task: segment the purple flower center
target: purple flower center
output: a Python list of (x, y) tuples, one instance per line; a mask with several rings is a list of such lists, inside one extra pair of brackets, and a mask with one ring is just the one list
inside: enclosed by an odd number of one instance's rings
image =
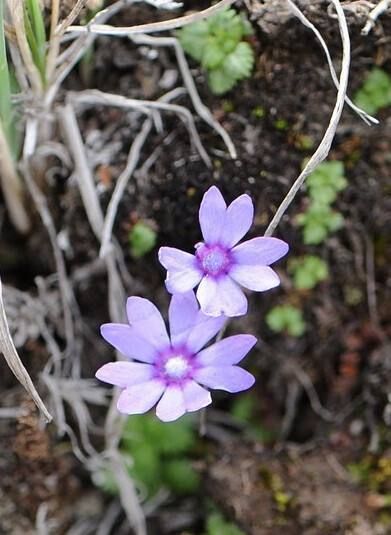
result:
[(196, 255), (200, 266), (205, 274), (215, 276), (215, 277), (228, 272), (231, 262), (231, 258), (228, 250), (219, 245), (215, 245), (211, 246), (203, 244), (197, 248)]

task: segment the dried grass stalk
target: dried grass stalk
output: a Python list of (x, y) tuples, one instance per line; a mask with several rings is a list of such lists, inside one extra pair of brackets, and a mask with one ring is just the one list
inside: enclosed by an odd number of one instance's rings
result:
[(17, 379), (31, 396), (37, 407), (48, 422), (52, 421), (52, 417), (38, 393), (30, 377), (17, 352), (10, 333), (2, 297), (2, 284), (0, 278), (0, 349), (4, 356), (9, 367)]

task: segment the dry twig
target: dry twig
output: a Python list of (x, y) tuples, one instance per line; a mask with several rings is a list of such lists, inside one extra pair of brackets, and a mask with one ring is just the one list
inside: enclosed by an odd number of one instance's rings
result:
[(343, 108), (346, 95), (349, 75), (350, 59), (350, 42), (349, 33), (345, 16), (339, 0), (331, 0), (336, 9), (343, 48), (343, 53), (341, 71), (338, 92), (336, 101), (330, 121), (325, 133), (317, 149), (307, 163), (299, 176), (295, 181), (280, 205), (265, 232), (265, 236), (271, 236), (306, 179), (323, 160), (327, 157), (339, 123)]
[(10, 368), (15, 376), (30, 395), (47, 422), (51, 421), (52, 417), (38, 393), (31, 379), (18, 354), (15, 347), (10, 334), (2, 297), (2, 284), (0, 278), (0, 348)]

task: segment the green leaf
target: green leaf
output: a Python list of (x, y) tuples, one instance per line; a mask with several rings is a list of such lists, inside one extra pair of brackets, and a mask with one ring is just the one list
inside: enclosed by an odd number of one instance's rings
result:
[(232, 9), (227, 9), (221, 11), (208, 19), (208, 32), (215, 37), (222, 43), (229, 38), (236, 43), (237, 43), (243, 38), (246, 28), (240, 15), (239, 15)]
[(158, 451), (165, 455), (174, 455), (183, 454), (191, 449), (195, 441), (195, 435), (192, 418), (188, 416), (184, 416), (183, 418), (174, 422), (167, 423), (163, 423), (154, 418), (149, 418), (145, 423), (145, 435), (148, 441), (154, 444)]
[(144, 442), (133, 446), (130, 455), (133, 461), (133, 465), (128, 470), (131, 476), (136, 480), (144, 484), (150, 495), (155, 494), (162, 485), (161, 466), (159, 456), (152, 444), (145, 441)]
[(211, 90), (214, 94), (219, 95), (223, 94), (230, 90), (236, 84), (236, 79), (232, 77), (228, 74), (221, 68), (215, 69), (209, 72), (208, 79), (209, 86)]
[(344, 223), (344, 221), (343, 217), (340, 213), (336, 212), (331, 212), (327, 222), (328, 229), (331, 231), (336, 231), (343, 227)]
[(305, 226), (303, 233), (303, 240), (305, 244), (310, 245), (316, 245), (322, 243), (326, 238), (328, 234), (326, 226), (320, 223), (316, 223), (309, 225)]
[(308, 255), (300, 258), (291, 260), (288, 265), (289, 269), (293, 274), (293, 279), (295, 288), (300, 289), (310, 289), (315, 287), (320, 282), (324, 280), (328, 277), (328, 265), (320, 258), (313, 255)]
[(314, 172), (307, 178), (307, 185), (311, 199), (319, 203), (330, 204), (335, 201), (338, 192), (343, 190), (347, 185), (347, 181), (344, 175), (344, 167), (342, 162), (338, 161), (328, 161), (320, 164)]
[(212, 92), (219, 95), (229, 91), (238, 80), (250, 76), (254, 61), (253, 52), (249, 43), (242, 41), (243, 37), (251, 33), (251, 27), (248, 21), (231, 9), (227, 9), (216, 14), (205, 21), (189, 25), (176, 33), (185, 51), (195, 59), (199, 61), (208, 72), (208, 83)]
[(177, 32), (177, 36), (185, 52), (198, 61), (201, 61), (207, 41), (209, 33), (208, 30), (208, 23), (205, 21), (200, 21), (186, 26)]
[(209, 515), (207, 521), (207, 535), (245, 535), (243, 531), (241, 530), (234, 524), (226, 521), (222, 515), (218, 512), (214, 512)]
[(46, 37), (43, 14), (38, 0), (26, 0), (25, 4), (24, 19), (26, 35), (30, 47), (34, 62), (40, 73), (43, 82), (45, 82), (46, 58)]
[(200, 478), (198, 474), (191, 465), (188, 459), (172, 459), (164, 462), (162, 466), (163, 473), (162, 478), (167, 487), (175, 493), (181, 495), (194, 493), (199, 488), (200, 482)]
[(280, 305), (273, 308), (269, 311), (266, 317), (266, 322), (268, 326), (272, 331), (280, 333), (285, 331), (287, 333), (292, 336), (299, 337), (303, 335), (306, 329), (306, 325), (301, 310), (291, 305), (286, 304), (284, 305)]
[(157, 235), (155, 231), (150, 227), (144, 223), (140, 221), (135, 224), (129, 234), (129, 239), (130, 249), (132, 256), (136, 258), (140, 258), (149, 252), (155, 247), (157, 239)]
[(375, 67), (367, 76), (361, 88), (357, 92), (354, 99), (355, 104), (363, 109), (370, 114), (376, 114), (380, 109), (391, 105), (391, 76), (382, 69)]
[(10, 73), (8, 64), (4, 30), (4, 2), (0, 2), (0, 120), (9, 146), (12, 147), (13, 134), (12, 131), (12, 114), (13, 112), (12, 107), (10, 83)]
[(209, 39), (204, 51), (202, 58), (202, 66), (207, 69), (211, 70), (217, 68), (223, 61), (225, 56), (224, 52), (217, 42), (211, 39)]
[(253, 51), (250, 45), (246, 42), (240, 42), (232, 53), (227, 56), (224, 61), (223, 66), (224, 71), (232, 78), (239, 80), (250, 76), (254, 63), (254, 56)]

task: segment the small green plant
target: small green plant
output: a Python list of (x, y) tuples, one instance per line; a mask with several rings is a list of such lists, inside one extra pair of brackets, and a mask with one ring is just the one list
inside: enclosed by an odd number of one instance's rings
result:
[(342, 215), (331, 208), (331, 203), (336, 200), (338, 192), (342, 191), (347, 185), (347, 181), (344, 175), (344, 168), (342, 162), (336, 161), (323, 162), (308, 178), (307, 181), (310, 203), (306, 211), (297, 217), (298, 224), (303, 227), (303, 239), (305, 244), (318, 244), (324, 241), (330, 233), (335, 232), (343, 226), (343, 219)]
[(299, 337), (303, 335), (306, 329), (306, 325), (301, 310), (289, 304), (274, 306), (268, 313), (266, 317), (266, 323), (271, 330), (278, 333), (285, 332), (290, 335), (295, 337)]
[(357, 92), (354, 100), (356, 104), (370, 114), (376, 114), (380, 109), (391, 105), (391, 76), (382, 69), (375, 67), (369, 73), (361, 88)]
[(290, 272), (293, 274), (293, 282), (296, 289), (312, 289), (320, 282), (324, 281), (328, 277), (329, 271), (326, 262), (322, 259), (314, 255), (307, 255), (300, 258), (292, 259), (288, 264)]
[(220, 512), (215, 511), (208, 515), (206, 529), (207, 527), (206, 535), (244, 535), (244, 532), (238, 528), (235, 524), (227, 521)]
[(156, 244), (157, 236), (156, 232), (148, 225), (141, 221), (140, 221), (135, 224), (130, 232), (128, 237), (130, 246), (130, 252), (134, 258), (141, 258), (149, 252), (154, 248)]
[[(144, 486), (149, 497), (154, 496), (160, 488), (164, 487), (179, 495), (191, 494), (196, 491), (199, 485), (199, 476), (194, 470), (188, 457), (196, 441), (196, 437), (191, 417), (184, 417), (177, 421), (169, 423), (163, 423), (151, 415), (139, 415), (128, 419), (123, 432), (120, 448), (121, 453), (124, 459), (130, 475), (138, 482)], [(94, 479), (95, 483), (109, 493), (117, 493), (117, 488), (112, 474), (105, 472), (99, 472)]]
[(329, 161), (321, 163), (318, 167), (307, 179), (307, 186), (311, 200), (315, 202), (326, 204), (330, 204), (335, 201), (339, 192), (346, 188), (347, 184), (347, 181), (344, 175), (344, 167), (342, 162), (338, 161)]
[(343, 218), (341, 214), (331, 209), (328, 204), (318, 203), (314, 203), (303, 213), (298, 215), (297, 220), (298, 224), (303, 227), (303, 240), (305, 244), (320, 244), (326, 239), (329, 234), (338, 230), (343, 226)]
[(250, 76), (254, 62), (254, 54), (250, 44), (243, 39), (252, 33), (250, 24), (232, 9), (228, 9), (218, 13), (207, 20), (202, 21), (186, 26), (177, 33), (180, 42), (186, 53), (201, 64), (208, 74), (208, 83), (212, 92), (219, 95), (228, 91), (240, 80)]

